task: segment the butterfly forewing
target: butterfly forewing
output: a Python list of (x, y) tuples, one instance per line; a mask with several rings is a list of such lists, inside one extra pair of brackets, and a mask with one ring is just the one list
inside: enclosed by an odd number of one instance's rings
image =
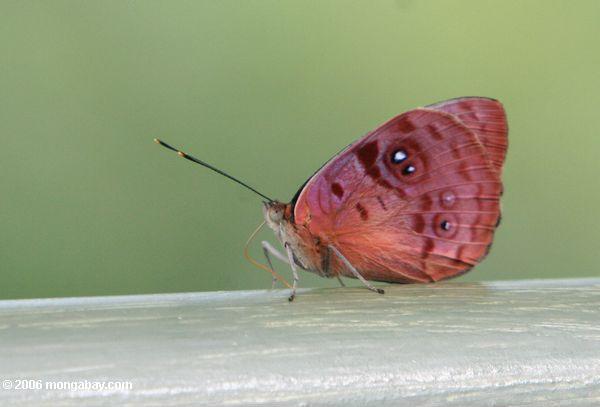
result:
[(475, 97), (464, 97), (454, 99), (428, 106), (427, 108), (441, 111), (449, 113), (459, 120), (469, 128), (474, 131), (486, 149), (486, 152), (496, 169), (501, 170), (504, 162), (508, 144), (507, 134), (508, 128), (505, 113), (501, 104), (496, 100), (487, 98)]
[[(295, 205), (295, 222), (307, 226), (312, 234), (324, 242), (335, 245), (367, 279), (394, 282), (435, 281), (462, 273), (480, 261), (486, 254), (500, 215), (499, 200), (502, 189), (499, 170), (505, 154), (490, 154), (481, 134), (472, 129), (483, 128), (472, 121), (473, 117), (488, 117), (477, 112), (461, 115), (466, 122), (444, 111), (448, 107), (438, 103), (435, 109), (417, 109), (398, 116), (354, 144), (326, 165), (306, 184)], [(345, 267), (334, 260), (333, 266), (343, 273)], [(507, 144), (494, 141), (494, 146)]]

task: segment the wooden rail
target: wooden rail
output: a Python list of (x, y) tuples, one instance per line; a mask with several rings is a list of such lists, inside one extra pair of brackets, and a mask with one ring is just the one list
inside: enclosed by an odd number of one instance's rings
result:
[[(288, 292), (284, 290), (0, 301), (0, 382), (12, 382), (13, 389), (0, 389), (0, 405), (70, 405), (226, 405), (463, 406), (600, 406), (600, 279), (575, 280), (523, 281), (470, 284), (453, 282), (428, 285), (387, 286), (385, 296), (354, 288), (300, 290), (296, 303), (287, 303)], [(85, 389), (85, 382), (130, 382), (130, 388)], [(14, 389), (19, 380), (32, 380), (32, 389)], [(65, 381), (80, 386), (66, 388)]]

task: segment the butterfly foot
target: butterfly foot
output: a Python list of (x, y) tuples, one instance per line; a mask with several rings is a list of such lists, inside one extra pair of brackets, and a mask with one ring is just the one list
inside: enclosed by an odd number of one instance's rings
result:
[(376, 291), (378, 294), (385, 294), (385, 293), (384, 289), (377, 288)]

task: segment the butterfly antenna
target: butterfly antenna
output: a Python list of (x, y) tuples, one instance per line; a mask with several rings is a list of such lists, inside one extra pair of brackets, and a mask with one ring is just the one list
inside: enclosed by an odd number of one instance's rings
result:
[(264, 198), (270, 202), (273, 202), (273, 200), (245, 183), (236, 178), (213, 166), (203, 161), (185, 153), (170, 145), (156, 138), (155, 137), (154, 142), (164, 147), (177, 153), (181, 157), (198, 164), (203, 166), (217, 173), (226, 177), (250, 190), (260, 196)]
[(250, 236), (247, 241), (244, 247), (244, 256), (249, 262), (255, 266), (272, 274), (272, 276), (290, 289), (293, 287), (281, 276), (276, 272), (270, 268), (265, 265), (260, 263), (251, 257), (248, 250), (250, 243), (265, 224), (264, 220), (254, 231)]

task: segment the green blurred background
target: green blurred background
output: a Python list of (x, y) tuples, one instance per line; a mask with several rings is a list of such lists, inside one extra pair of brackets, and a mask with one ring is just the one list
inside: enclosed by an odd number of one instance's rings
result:
[[(151, 142), (158, 136), (237, 175), (269, 195), (288, 201), (308, 176), (339, 149), (399, 112), (448, 98), (479, 94), (501, 99), (509, 114), (510, 145), (505, 174), (504, 217), (490, 257), (462, 280), (478, 280), (598, 276), (600, 180), (600, 1), (266, 1), (1, 1), (0, 6), (0, 298), (13, 298), (267, 288), (271, 277), (246, 263), (242, 255), (243, 243), (262, 217), (259, 198), (216, 175), (182, 160)], [(301, 286), (338, 284), (303, 273)], [(260, 236), (275, 241), (269, 230)], [(261, 256), (257, 240), (253, 254)]]

